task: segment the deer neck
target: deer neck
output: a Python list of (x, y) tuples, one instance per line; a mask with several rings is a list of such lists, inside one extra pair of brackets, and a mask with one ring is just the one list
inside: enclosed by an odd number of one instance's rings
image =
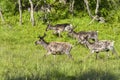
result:
[(74, 31), (72, 33), (74, 37), (74, 38), (78, 38), (78, 34)]
[(91, 44), (93, 43), (89, 43), (87, 40), (86, 43), (86, 44), (89, 49), (91, 49), (93, 45)]
[(56, 27), (54, 26), (49, 26), (49, 29), (52, 30), (56, 30)]
[(41, 44), (45, 49), (47, 47), (49, 43), (45, 42), (47, 41), (42, 40), (42, 44)]

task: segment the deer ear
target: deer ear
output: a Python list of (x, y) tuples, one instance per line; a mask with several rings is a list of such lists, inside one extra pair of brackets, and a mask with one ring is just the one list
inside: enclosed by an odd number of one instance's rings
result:
[(39, 34), (38, 38), (43, 39), (46, 35), (46, 33), (43, 33), (45, 34), (41, 37)]
[(46, 35), (46, 34), (45, 32), (44, 35), (42, 37), (43, 39)]
[(100, 31), (95, 31), (98, 33)]
[(48, 31), (48, 28), (52, 25), (48, 24), (47, 24), (46, 31)]
[(46, 36), (46, 33), (44, 33), (44, 36)]
[(40, 35), (37, 37), (41, 39), (42, 38)]
[(78, 27), (77, 24), (72, 28), (74, 29)]
[(88, 40), (88, 36), (89, 35), (85, 36), (85, 39)]
[(45, 31), (47, 31), (48, 28), (48, 24), (47, 26)]
[(40, 38), (40, 34), (39, 36), (36, 38)]

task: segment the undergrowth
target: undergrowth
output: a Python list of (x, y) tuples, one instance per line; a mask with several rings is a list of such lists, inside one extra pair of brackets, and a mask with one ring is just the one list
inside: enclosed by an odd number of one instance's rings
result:
[[(83, 58), (88, 55), (90, 52), (88, 49), (81, 45), (77, 45), (72, 48), (71, 54), (73, 55), (74, 61), (68, 59), (66, 55), (56, 55), (56, 56), (55, 60), (52, 54), (45, 58), (43, 58), (43, 56), (46, 52), (46, 50), (40, 45), (35, 45), (35, 41), (40, 39), (36, 37), (38, 37), (40, 34), (41, 36), (45, 33), (48, 35), (45, 38), (46, 41), (49, 42), (53, 41), (68, 42), (72, 44), (72, 45), (76, 44), (77, 40), (74, 39), (67, 36), (67, 32), (63, 32), (61, 37), (60, 38), (52, 34), (54, 32), (52, 31), (45, 32), (46, 27), (46, 24), (43, 24), (41, 20), (37, 21), (36, 22), (36, 26), (33, 27), (29, 21), (29, 16), (27, 16), (27, 13), (22, 16), (24, 16), (23, 20), (23, 24), (21, 27), (17, 21), (19, 20), (17, 16), (16, 17), (12, 17), (7, 19), (7, 23), (11, 25), (12, 26), (4, 25), (0, 24), (0, 79), (3, 80), (120, 80), (120, 76), (119, 78), (120, 72), (120, 64), (119, 66), (120, 60), (115, 58), (115, 56), (110, 54), (109, 60), (108, 58), (106, 61), (105, 57), (106, 53), (102, 52), (99, 54), (100, 58), (99, 60), (95, 60), (95, 54), (88, 59), (84, 62), (80, 62), (80, 61), (85, 59)], [(66, 19), (56, 21), (51, 24), (64, 23), (71, 23), (76, 27), (75, 30), (76, 32), (83, 31), (93, 31), (91, 30), (99, 31), (98, 34), (100, 40), (105, 40), (103, 39), (110, 40), (114, 40), (115, 42), (115, 47), (119, 55), (120, 49), (119, 51), (120, 45), (120, 29), (120, 25), (117, 21), (113, 23), (108, 22), (108, 23), (101, 24), (97, 22), (94, 22), (90, 25), (87, 24), (92, 20), (87, 16), (85, 17), (77, 17)]]

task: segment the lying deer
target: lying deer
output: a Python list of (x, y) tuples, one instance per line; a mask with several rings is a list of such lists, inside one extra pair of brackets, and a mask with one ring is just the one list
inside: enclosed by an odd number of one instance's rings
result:
[(78, 32), (78, 33), (72, 30), (68, 33), (68, 36), (70, 36), (77, 39), (78, 41), (78, 43), (84, 44), (85, 39), (86, 41), (86, 36), (88, 40), (91, 39), (95, 41), (99, 40), (98, 39), (98, 31), (91, 31), (85, 32), (87, 31), (82, 31)]
[(40, 39), (39, 40), (35, 42), (35, 44), (39, 44), (43, 46), (47, 51), (47, 54), (43, 55), (46, 56), (52, 54), (53, 55), (57, 55), (64, 54), (68, 55), (69, 58), (73, 59), (71, 53), (70, 55), (71, 48), (72, 50), (72, 45), (66, 42), (51, 42), (49, 43), (44, 40), (44, 38), (46, 35), (45, 33), (44, 36), (41, 37), (39, 36)]
[[(112, 51), (112, 54), (116, 54), (116, 55), (118, 59), (118, 55), (116, 51), (115, 50), (114, 45), (114, 41), (108, 40), (100, 40), (93, 43), (91, 43), (87, 40), (86, 39), (85, 43), (87, 47), (88, 47), (91, 52), (92, 53), (87, 56), (87, 57), (91, 56), (93, 53), (97, 53), (96, 56), (96, 60), (98, 57), (98, 53), (101, 52), (105, 52)], [(108, 54), (107, 54), (108, 56), (110, 55)]]
[(72, 24), (64, 23), (66, 24), (57, 24), (53, 26), (53, 25), (48, 24), (46, 30), (46, 31), (50, 30), (54, 30), (54, 32), (56, 35), (57, 33), (60, 38), (61, 34), (60, 36), (61, 32), (65, 31), (70, 32), (71, 31), (73, 27), (72, 28)]

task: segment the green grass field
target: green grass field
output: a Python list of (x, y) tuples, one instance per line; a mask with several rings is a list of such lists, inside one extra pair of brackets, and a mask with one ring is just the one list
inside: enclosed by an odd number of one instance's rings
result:
[[(32, 27), (30, 22), (24, 21), (23, 26), (20, 26), (19, 23), (14, 20), (10, 19), (12, 22), (9, 21), (12, 26), (4, 25), (0, 24), (0, 80), (120, 80), (120, 59), (116, 59), (116, 57), (110, 53), (110, 55), (109, 59), (105, 59), (106, 53), (102, 51), (99, 55), (100, 59), (98, 60), (95, 59), (95, 54), (93, 55), (88, 59), (84, 62), (79, 62), (82, 60), (91, 52), (88, 49), (81, 45), (77, 45), (72, 48), (71, 54), (73, 55), (74, 61), (68, 59), (66, 55), (57, 55), (55, 59), (55, 61), (53, 55), (50, 55), (44, 59), (43, 56), (46, 52), (46, 51), (43, 47), (39, 45), (35, 45), (35, 41), (40, 39), (36, 38), (40, 35), (43, 35), (45, 31), (46, 25), (42, 24), (42, 22), (37, 22), (36, 26)], [(76, 32), (81, 31), (87, 31), (94, 30), (99, 31), (99, 38), (100, 40), (104, 39), (109, 40), (114, 40), (115, 42), (115, 47), (119, 55), (120, 49), (120, 24), (119, 22), (109, 23), (102, 24), (95, 22), (88, 26), (86, 25), (91, 21), (88, 17), (85, 17), (81, 18), (67, 19), (54, 22), (54, 24), (59, 23), (72, 22), (73, 25), (77, 26), (75, 29)], [(68, 42), (72, 44), (73, 45), (78, 41), (76, 40), (67, 36), (67, 32), (62, 33), (63, 37), (59, 38), (53, 35), (52, 32), (54, 31), (50, 31), (46, 32), (47, 36), (44, 39), (48, 42), (55, 41)], [(16, 21), (20, 20), (16, 19)]]

